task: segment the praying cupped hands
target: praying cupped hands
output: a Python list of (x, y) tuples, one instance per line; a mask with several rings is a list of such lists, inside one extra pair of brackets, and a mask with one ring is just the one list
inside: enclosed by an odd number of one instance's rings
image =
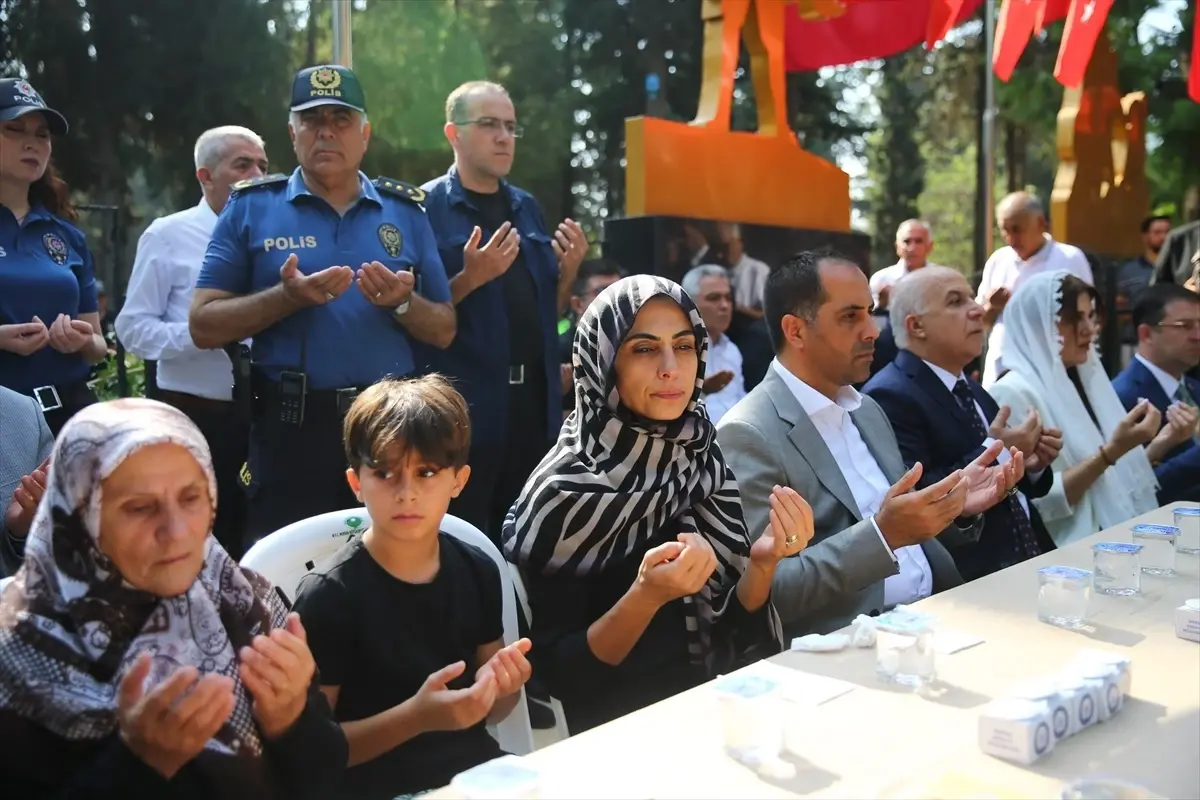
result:
[(287, 731), (304, 710), (315, 669), (315, 662), (307, 644), (307, 635), (297, 614), (290, 613), (283, 628), (276, 628), (267, 635), (256, 636), (249, 645), (239, 651), (239, 672), (243, 682), (253, 698), (253, 714), (266, 739), (276, 738)]
[(532, 647), (529, 638), (523, 638), (501, 648), (484, 664), (476, 671), (476, 679), (479, 680), (486, 677), (485, 672), (490, 674), (495, 678), (497, 699), (511, 695), (519, 691), (532, 675), (532, 668), (526, 656)]
[(803, 550), (814, 536), (814, 521), (811, 507), (793, 488), (775, 485), (769, 498), (769, 521), (761, 536), (757, 538), (751, 548), (750, 557), (752, 566), (773, 570), (780, 560)]

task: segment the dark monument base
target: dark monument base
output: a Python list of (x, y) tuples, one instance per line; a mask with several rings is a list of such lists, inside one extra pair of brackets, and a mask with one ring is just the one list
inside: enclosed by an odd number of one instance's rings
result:
[[(603, 256), (619, 264), (627, 273), (651, 273), (679, 281), (691, 266), (698, 251), (706, 245), (710, 248), (695, 263), (725, 263), (724, 224), (709, 220), (662, 216), (609, 219), (604, 224)], [(765, 263), (773, 269), (797, 251), (830, 248), (844, 254), (869, 274), (870, 238), (867, 234), (791, 228), (741, 223), (741, 236), (746, 254)]]

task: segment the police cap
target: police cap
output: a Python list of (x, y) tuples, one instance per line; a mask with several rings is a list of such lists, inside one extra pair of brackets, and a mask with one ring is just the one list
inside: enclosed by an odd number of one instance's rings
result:
[(340, 105), (365, 113), (366, 109), (365, 97), (357, 77), (349, 68), (338, 65), (321, 65), (299, 70), (293, 81), (290, 110), (299, 111), (322, 105)]
[(69, 127), (66, 119), (61, 113), (48, 107), (35, 89), (26, 80), (9, 78), (0, 80), (0, 121), (6, 122), (16, 119), (29, 113), (38, 112), (43, 114), (53, 135), (62, 136), (67, 133)]

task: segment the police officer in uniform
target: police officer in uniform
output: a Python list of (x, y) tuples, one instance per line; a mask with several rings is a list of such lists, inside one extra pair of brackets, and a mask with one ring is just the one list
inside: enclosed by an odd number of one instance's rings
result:
[(299, 71), (293, 84), (289, 133), (300, 166), (290, 175), (273, 175), (238, 183), (218, 220), (202, 266), (188, 321), (193, 339), (200, 348), (219, 348), (252, 337), (253, 416), (249, 461), (243, 478), (249, 498), (247, 544), (288, 524), (321, 513), (358, 505), (346, 483), (341, 428), (343, 414), (360, 391), (387, 375), (400, 376), (413, 372), (413, 341), (444, 349), (453, 339), (457, 328), (447, 280), (421, 201), (422, 190), (391, 179), (368, 180), (358, 169), (371, 135), (363, 92), (352, 70), (328, 64)]
[(107, 357), (107, 344), (101, 333), (93, 258), (82, 233), (73, 223), (77, 217), (64, 182), (58, 178), (51, 163), (51, 136), (65, 136), (69, 125), (60, 113), (47, 107), (38, 92), (24, 79), (0, 79), (0, 385), (34, 398), (55, 436), (73, 414), (97, 399), (87, 385), (91, 365)]
[(497, 542), (504, 517), (529, 476), (557, 436), (562, 420), (562, 387), (558, 342), (558, 318), (568, 303), (574, 279), (589, 245), (579, 224), (567, 219), (548, 232), (536, 198), (505, 180), (512, 164), (516, 140), (521, 133), (510, 97), (501, 85), (477, 80), (461, 86), (448, 96), (444, 132), (454, 151), (454, 163), (446, 174), (424, 185), (427, 210), (447, 272), (459, 322), (458, 334), (450, 348), (440, 351), (423, 350), (427, 367), (452, 377), (469, 404), (472, 426), (471, 479), (450, 506), (450, 513), (470, 521)]

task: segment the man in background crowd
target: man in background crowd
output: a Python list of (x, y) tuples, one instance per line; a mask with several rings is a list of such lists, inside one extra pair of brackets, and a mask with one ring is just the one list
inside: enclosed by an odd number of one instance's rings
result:
[(1002, 356), (1004, 337), (1003, 309), (1014, 291), (1028, 278), (1039, 273), (1064, 270), (1094, 286), (1092, 270), (1085, 255), (1079, 248), (1055, 241), (1048, 232), (1048, 225), (1043, 204), (1036, 196), (1023, 192), (1016, 192), (1004, 197), (996, 208), (996, 219), (1006, 245), (991, 255), (985, 265), (976, 300), (984, 307), (984, 324), (990, 328), (982, 384), (987, 389), (1004, 371)]
[(710, 419), (716, 424), (746, 393), (743, 378), (743, 358), (737, 346), (726, 334), (731, 322), (733, 309), (733, 296), (730, 282), (725, 267), (709, 264), (693, 268), (684, 276), (682, 287), (696, 304), (711, 338), (703, 389), (705, 405)]
[(928, 222), (917, 219), (910, 219), (901, 223), (896, 232), (895, 248), (899, 259), (895, 264), (883, 268), (871, 275), (869, 283), (875, 305), (875, 315), (886, 317), (891, 287), (907, 275), (930, 264), (928, 257), (934, 247), (931, 227)]
[(563, 408), (564, 416), (574, 409), (575, 403), (572, 373), (572, 349), (579, 320), (601, 291), (622, 278), (622, 272), (618, 265), (605, 259), (592, 259), (583, 262), (573, 283), (570, 304), (570, 320), (569, 327), (559, 335), (559, 357), (563, 397)]
[(249, 429), (232, 400), (233, 373), (230, 359), (224, 350), (202, 350), (195, 345), (188, 328), (188, 314), (196, 282), (212, 232), (236, 182), (261, 177), (269, 169), (262, 138), (253, 131), (236, 125), (207, 129), (196, 141), (193, 160), (202, 195), (197, 205), (153, 221), (140, 238), (125, 303), (115, 322), (119, 338), (127, 350), (144, 359), (156, 361), (157, 398), (180, 409), (194, 421), (210, 445), (220, 500), (214, 524), (214, 536), (235, 559), (241, 555), (246, 499), (238, 477), (247, 457)]

